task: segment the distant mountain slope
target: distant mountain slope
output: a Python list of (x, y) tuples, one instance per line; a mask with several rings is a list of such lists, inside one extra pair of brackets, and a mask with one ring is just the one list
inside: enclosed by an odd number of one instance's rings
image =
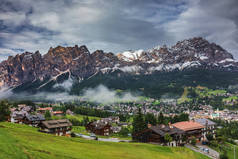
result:
[(183, 85), (193, 85), (197, 84), (206, 85), (210, 87), (226, 87), (231, 84), (237, 84), (238, 62), (234, 59), (232, 55), (218, 45), (211, 43), (200, 37), (190, 39), (181, 41), (169, 48), (165, 46), (160, 47), (156, 47), (147, 51), (140, 50), (136, 51), (127, 51), (119, 54), (105, 53), (100, 49), (90, 54), (86, 46), (63, 47), (59, 46), (55, 48), (50, 48), (48, 52), (42, 56), (39, 52), (31, 53), (27, 52), (13, 57), (11, 56), (0, 64), (0, 88), (5, 86), (13, 88), (16, 91), (27, 91), (34, 92), (43, 90), (46, 91), (61, 91), (61, 89), (56, 89), (55, 84), (60, 84), (66, 80), (70, 80), (74, 85), (70, 93), (79, 94), (82, 89), (86, 87), (93, 87), (98, 84), (102, 83), (111, 88), (117, 88), (143, 92), (155, 96), (159, 96), (167, 91), (176, 93), (181, 91)]

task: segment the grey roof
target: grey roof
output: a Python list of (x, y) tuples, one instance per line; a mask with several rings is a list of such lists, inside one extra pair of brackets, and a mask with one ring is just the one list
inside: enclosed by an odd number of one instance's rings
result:
[(198, 118), (200, 119), (195, 119), (195, 122), (197, 122), (204, 126), (206, 126), (206, 124), (209, 126), (216, 125), (216, 123), (208, 119), (204, 118)]
[(25, 116), (27, 117), (26, 118), (30, 121), (44, 121), (45, 119), (43, 115), (39, 114), (33, 115), (29, 114)]
[(103, 122), (100, 120), (97, 121), (91, 122), (88, 124), (94, 126), (95, 129), (102, 129), (106, 126), (112, 126), (108, 123)]
[(162, 135), (160, 136), (164, 136), (166, 134), (172, 135), (173, 134), (183, 134), (184, 132), (184, 131), (177, 128), (173, 126), (169, 127), (171, 126), (165, 125), (159, 125), (157, 126), (152, 126), (148, 129), (150, 129), (156, 133)]
[(28, 115), (28, 112), (24, 111), (14, 111), (13, 113), (12, 111), (11, 117), (15, 118), (13, 119), (19, 119), (17, 120), (22, 119), (27, 115)]

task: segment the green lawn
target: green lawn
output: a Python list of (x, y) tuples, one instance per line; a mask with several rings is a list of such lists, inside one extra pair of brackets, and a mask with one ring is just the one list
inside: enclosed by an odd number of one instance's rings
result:
[(84, 117), (88, 117), (89, 119), (90, 120), (94, 120), (92, 119), (98, 120), (101, 118), (92, 116), (80, 115), (73, 115), (75, 116), (70, 115), (66, 115), (66, 118), (69, 119), (73, 119), (74, 118), (80, 120), (78, 121), (82, 121)]
[(95, 141), (91, 141), (78, 138), (60, 137), (55, 136), (38, 132), (36, 128), (33, 128), (26, 125), (14, 124), (5, 122), (0, 124), (0, 159), (26, 159), (28, 158), (33, 159), (37, 158), (46, 159), (63, 159), (61, 158), (70, 159), (130, 159), (187, 159), (206, 159), (208, 158), (198, 153), (192, 151), (188, 149), (180, 147), (175, 148), (167, 147), (163, 147), (155, 145), (138, 143), (115, 143)]
[(52, 116), (52, 119), (59, 119), (63, 118), (72, 119), (76, 119), (80, 121), (82, 121), (84, 117), (87, 117), (91, 120), (96, 119), (94, 120), (98, 120), (101, 118), (92, 116), (81, 115), (77, 114), (78, 115), (68, 115), (60, 117), (61, 116)]

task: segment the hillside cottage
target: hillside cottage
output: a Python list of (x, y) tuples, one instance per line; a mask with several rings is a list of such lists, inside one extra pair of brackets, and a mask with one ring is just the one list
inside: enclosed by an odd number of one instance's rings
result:
[(51, 114), (51, 115), (56, 116), (63, 116), (64, 114), (64, 112), (62, 111), (53, 111)]
[(86, 126), (86, 130), (97, 135), (107, 136), (111, 134), (112, 132), (111, 126), (112, 127), (109, 123), (100, 122), (102, 121), (99, 120), (97, 121), (88, 123)]
[[(142, 142), (155, 143), (163, 145), (172, 146), (178, 146), (182, 144), (182, 139), (184, 132), (184, 131), (177, 128), (171, 125), (163, 125), (164, 124), (155, 126), (148, 125), (148, 128), (142, 131), (135, 134), (133, 134), (133, 140), (139, 141)], [(171, 135), (172, 140), (171, 142), (167, 142), (165, 138), (165, 137), (167, 133), (170, 137)]]
[(18, 105), (18, 108), (13, 108), (9, 111), (11, 111), (10, 117), (10, 121), (13, 123), (23, 123), (24, 121), (24, 119), (28, 114), (32, 112), (32, 107), (30, 106), (22, 105)]
[(207, 140), (206, 135), (208, 134), (212, 134), (215, 139), (215, 135), (216, 125), (218, 125), (214, 122), (208, 119), (204, 118), (198, 118), (200, 119), (195, 119), (195, 122), (199, 123), (205, 127), (203, 130), (203, 139), (201, 140)]
[(41, 122), (45, 121), (45, 119), (43, 115), (39, 114), (34, 115), (28, 114), (27, 114), (23, 120), (23, 123), (37, 127)]
[(182, 122), (178, 122), (173, 124), (171, 124), (175, 127), (179, 129), (184, 131), (186, 136), (188, 140), (190, 140), (194, 137), (198, 140), (196, 141), (201, 141), (203, 138), (203, 129), (206, 127), (202, 125), (201, 124), (194, 121), (184, 121)]
[(72, 123), (67, 119), (59, 119), (61, 120), (56, 120), (44, 121), (39, 125), (40, 127), (40, 131), (43, 132), (53, 134), (60, 136), (62, 136), (69, 135), (72, 128)]

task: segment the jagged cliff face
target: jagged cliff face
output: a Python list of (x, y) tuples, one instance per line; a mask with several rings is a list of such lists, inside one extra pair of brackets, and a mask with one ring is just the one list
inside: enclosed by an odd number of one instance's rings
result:
[(27, 52), (13, 57), (11, 56), (0, 64), (0, 87), (6, 86), (14, 87), (28, 82), (32, 82), (36, 80), (44, 81), (45, 79), (54, 80), (61, 74), (67, 73), (81, 80), (87, 79), (100, 72), (103, 73), (109, 73), (118, 70), (129, 73), (138, 74), (151, 74), (157, 71), (165, 71), (182, 70), (194, 68), (216, 69), (228, 71), (238, 71), (238, 62), (234, 60), (233, 56), (221, 47), (213, 43), (211, 43), (201, 38), (194, 38), (179, 42), (170, 48), (165, 46), (161, 47), (157, 47), (147, 51), (140, 50), (136, 51), (129, 51), (117, 54), (109, 53), (105, 53), (100, 50), (98, 50), (90, 54), (86, 46), (63, 47), (59, 46), (55, 48), (50, 48), (47, 54), (42, 56), (39, 52), (31, 53)]

